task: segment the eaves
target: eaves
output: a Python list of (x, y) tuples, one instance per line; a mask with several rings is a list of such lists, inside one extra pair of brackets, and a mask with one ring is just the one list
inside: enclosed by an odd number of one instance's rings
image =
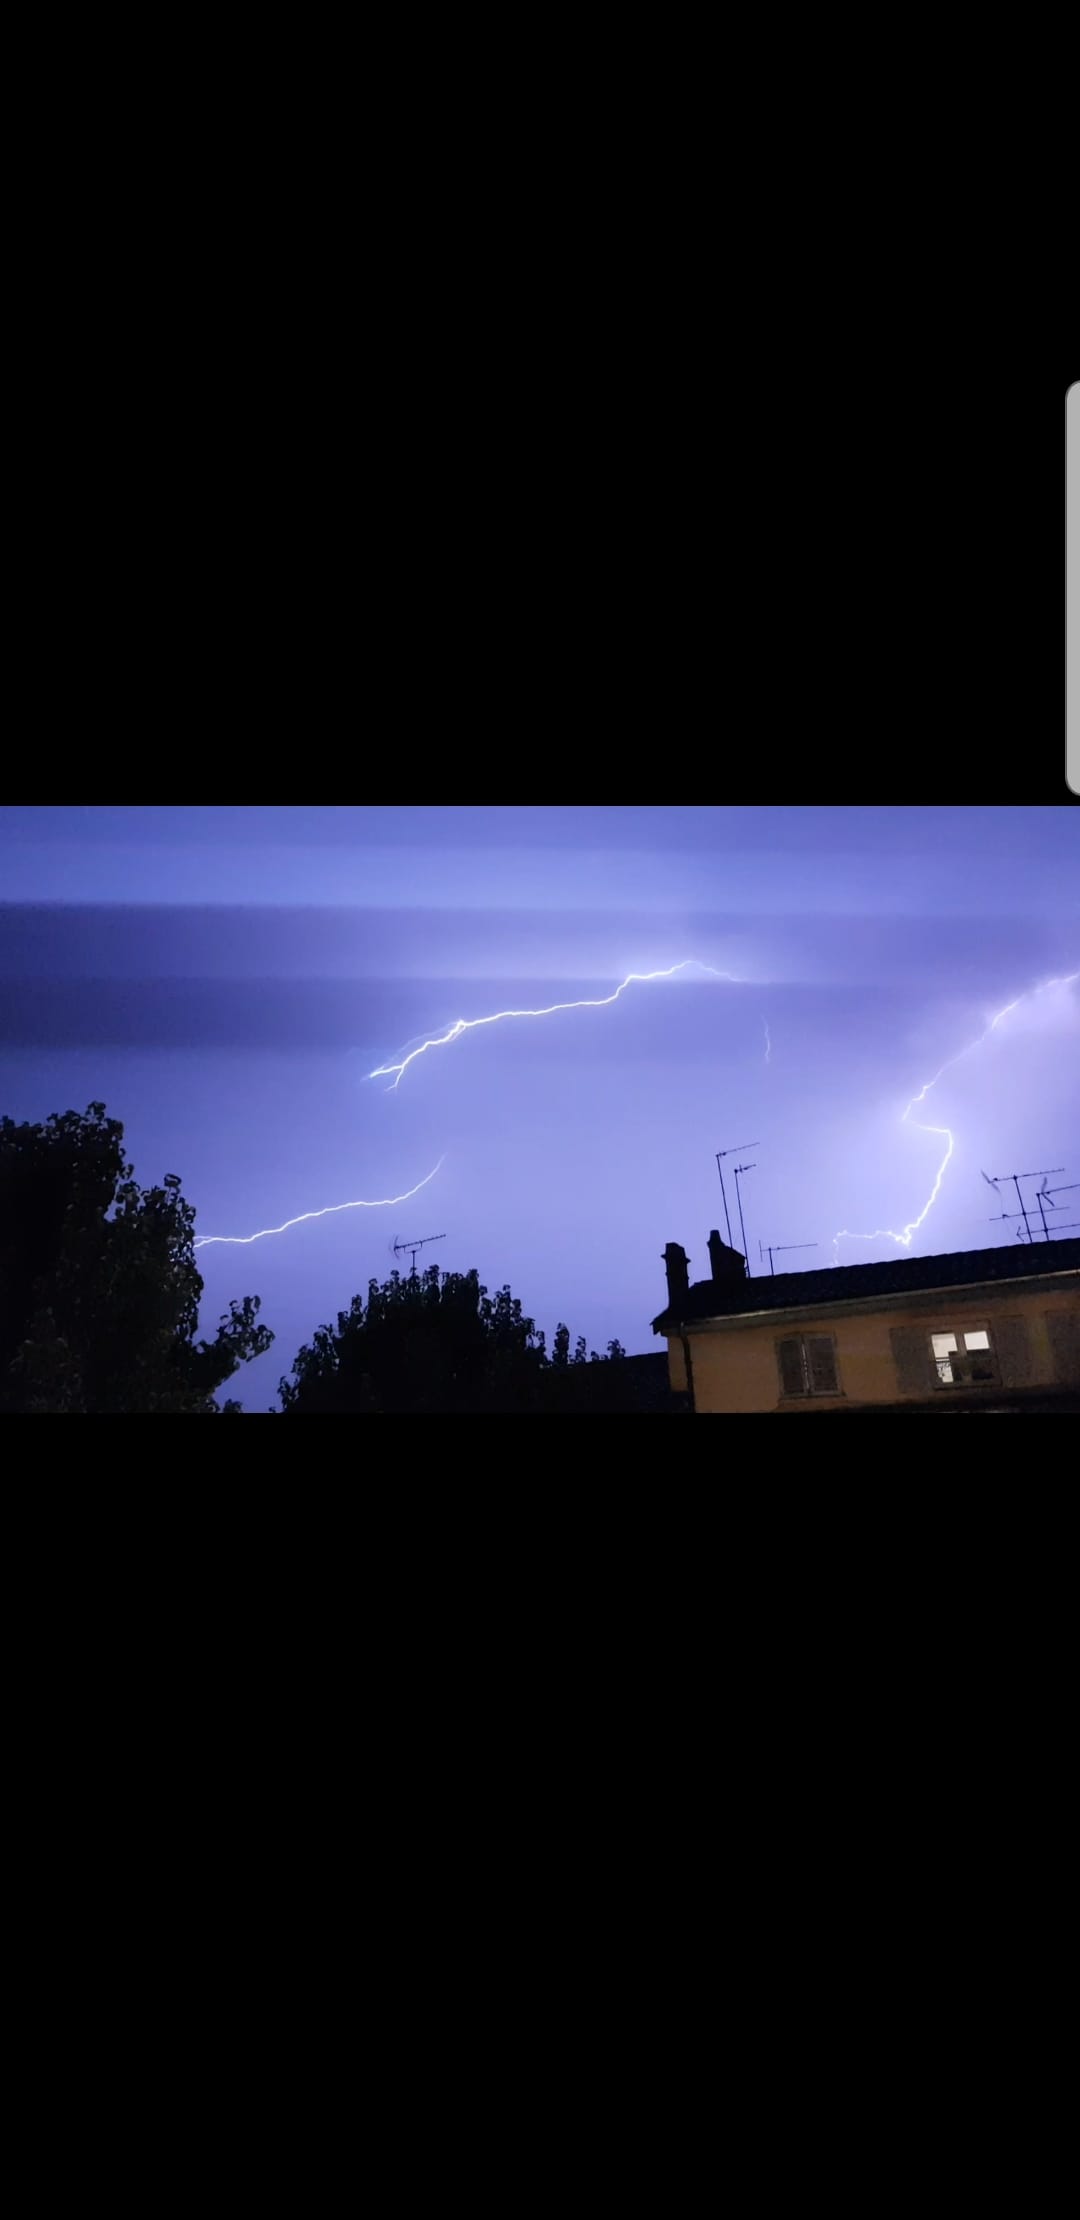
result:
[(974, 1299), (997, 1306), (1023, 1295), (1043, 1295), (1074, 1287), (1080, 1294), (1080, 1272), (1074, 1270), (1028, 1278), (951, 1284), (933, 1289), (888, 1292), (826, 1303), (822, 1302), (688, 1319), (653, 1329), (670, 1334), (690, 1335), (738, 1331), (767, 1324), (790, 1325), (903, 1311), (921, 1314), (941, 1313), (952, 1301)]

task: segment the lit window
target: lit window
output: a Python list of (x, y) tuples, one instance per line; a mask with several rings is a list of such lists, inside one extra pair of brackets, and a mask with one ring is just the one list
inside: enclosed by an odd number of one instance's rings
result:
[(995, 1380), (996, 1374), (990, 1337), (987, 1329), (977, 1329), (958, 1333), (935, 1333), (931, 1335), (933, 1357), (940, 1385), (947, 1386)]

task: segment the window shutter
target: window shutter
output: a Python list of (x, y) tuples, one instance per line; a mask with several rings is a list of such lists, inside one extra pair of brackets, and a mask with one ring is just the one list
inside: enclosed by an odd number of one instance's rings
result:
[(834, 1394), (838, 1392), (838, 1380), (834, 1342), (831, 1336), (812, 1336), (806, 1341), (811, 1390), (818, 1394)]
[(1056, 1311), (1046, 1315), (1045, 1321), (1050, 1345), (1055, 1381), (1062, 1384), (1080, 1384), (1080, 1315), (1073, 1312)]
[(890, 1336), (897, 1373), (898, 1385), (902, 1394), (916, 1396), (928, 1395), (938, 1389), (938, 1377), (932, 1357), (930, 1325), (895, 1327), (890, 1329)]
[(997, 1355), (1002, 1384), (1009, 1386), (1020, 1386), (1028, 1384), (1035, 1378), (1035, 1368), (1027, 1320), (1021, 1317), (1002, 1317), (991, 1321), (991, 1340)]
[(777, 1346), (782, 1391), (784, 1395), (792, 1396), (803, 1395), (806, 1391), (801, 1340), (797, 1338), (781, 1340)]

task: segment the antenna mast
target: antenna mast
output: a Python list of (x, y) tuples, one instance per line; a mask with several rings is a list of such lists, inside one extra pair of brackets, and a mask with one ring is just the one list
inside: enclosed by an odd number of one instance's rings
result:
[(729, 1247), (734, 1246), (722, 1170), (722, 1159), (749, 1147), (761, 1144), (756, 1142), (749, 1144), (741, 1144), (736, 1148), (730, 1148), (716, 1152), (716, 1158), (720, 1180)]
[[(1045, 1184), (1050, 1177), (1066, 1168), (1054, 1167), (1047, 1170), (993, 1176), (982, 1174), (987, 1181), (996, 1191), (1001, 1183), (1010, 1181), (1014, 1184), (1025, 1231), (1024, 1236), (1029, 1242), (1035, 1239), (1022, 1193), (1020, 1181), (1031, 1179), (1041, 1179), (1043, 1183), (1039, 1199), (1039, 1205), (1045, 1238), (1049, 1241), (1052, 1237), (1048, 1229), (1042, 1197), (1049, 1200), (1052, 1193), (1061, 1192), (1065, 1189), (1049, 1190)], [(1016, 1214), (1002, 1212), (1002, 1217), (1007, 1218)]]
[(756, 1166), (755, 1162), (736, 1166), (734, 1174), (743, 1247), (743, 1253), (747, 1271), (747, 1276), (753, 1276), (749, 1265), (748, 1248), (746, 1239), (741, 1197), (740, 1178)]
[(778, 1253), (788, 1253), (795, 1250), (802, 1250), (818, 1247), (819, 1243), (772, 1245), (762, 1245), (759, 1239), (759, 1259), (763, 1259), (764, 1254), (768, 1254), (770, 1262), (770, 1272), (775, 1277), (775, 1269), (773, 1263), (773, 1256)]
[(392, 1252), (395, 1256), (404, 1253), (409, 1253), (411, 1257), (411, 1269), (409, 1277), (414, 1280), (417, 1276), (416, 1254), (422, 1247), (446, 1238), (445, 1232), (438, 1235), (411, 1242), (395, 1240), (392, 1246)]

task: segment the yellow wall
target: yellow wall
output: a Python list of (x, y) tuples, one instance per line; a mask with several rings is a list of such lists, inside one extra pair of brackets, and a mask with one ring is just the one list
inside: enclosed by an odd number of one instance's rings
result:
[[(1080, 1310), (1080, 1289), (1074, 1281), (1068, 1289), (1052, 1292), (1021, 1292), (1016, 1283), (1003, 1283), (982, 1294), (941, 1292), (908, 1305), (837, 1317), (810, 1310), (791, 1318), (770, 1317), (750, 1324), (689, 1333), (695, 1409), (700, 1412), (752, 1412), (768, 1410), (819, 1410), (927, 1398), (900, 1388), (890, 1334), (893, 1327), (917, 1326), (928, 1335), (987, 1326), (993, 1343), (995, 1317), (1024, 1318), (1029, 1328), (1033, 1365), (1032, 1387), (1058, 1385), (1044, 1319), (1052, 1311)], [(783, 1337), (825, 1333), (834, 1337), (842, 1395), (781, 1398), (776, 1345)], [(671, 1385), (674, 1389), (684, 1383), (683, 1351), (677, 1337), (668, 1340)], [(942, 1402), (968, 1393), (960, 1389), (941, 1389)], [(985, 1386), (981, 1396), (992, 1396), (995, 1390)]]

